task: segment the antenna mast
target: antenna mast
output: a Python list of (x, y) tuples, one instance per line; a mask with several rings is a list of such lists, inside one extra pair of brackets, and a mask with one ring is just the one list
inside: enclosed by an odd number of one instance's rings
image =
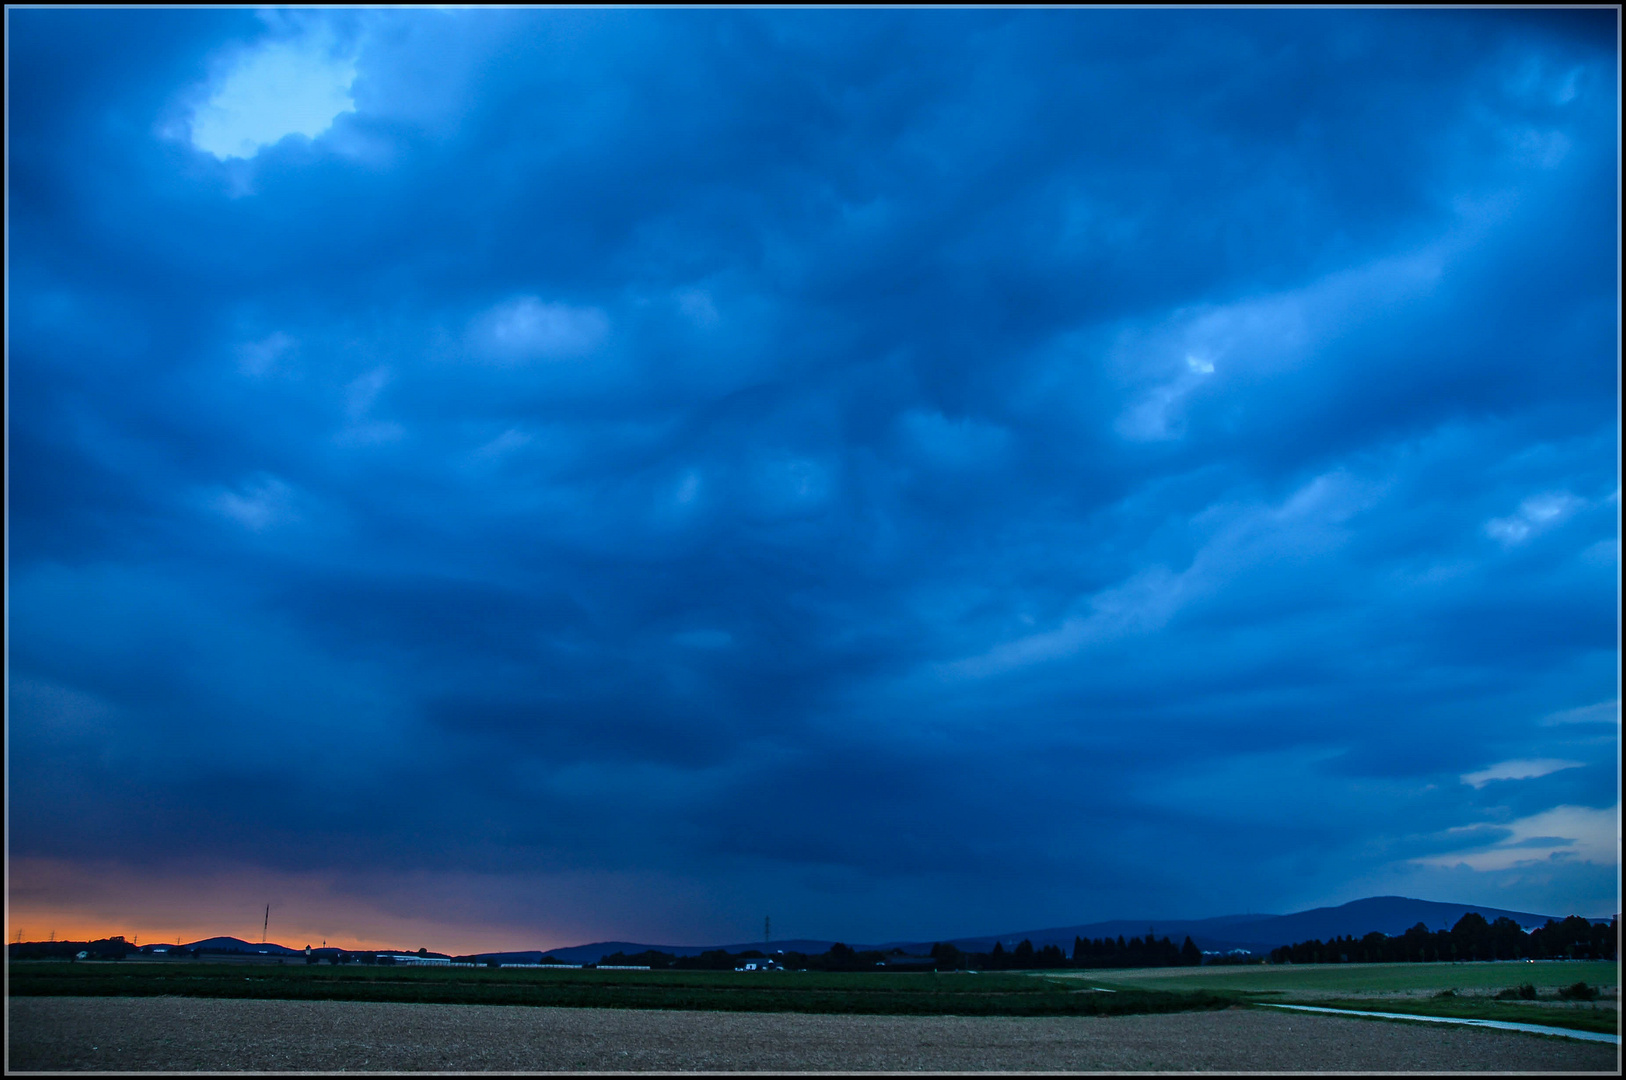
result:
[(265, 910), (265, 917), (262, 929), (262, 937), (261, 944), (266, 943), (268, 929), (269, 911), (270, 905), (268, 904)]
[(765, 916), (764, 923), (764, 941), (766, 945), (771, 942), (771, 916)]

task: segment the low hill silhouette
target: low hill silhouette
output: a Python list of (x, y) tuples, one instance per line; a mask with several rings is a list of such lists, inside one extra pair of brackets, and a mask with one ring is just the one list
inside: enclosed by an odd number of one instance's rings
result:
[(290, 955), (301, 951), (272, 943), (252, 943), (228, 936), (206, 938), (183, 946), (190, 950), (201, 950), (213, 952), (239, 952), (251, 954)]
[(1022, 940), (1031, 940), (1037, 949), (1051, 943), (1070, 951), (1074, 937), (1092, 938), (1144, 936), (1149, 930), (1177, 941), (1189, 934), (1200, 949), (1220, 952), (1242, 947), (1261, 954), (1284, 944), (1349, 935), (1360, 937), (1374, 931), (1397, 936), (1421, 921), (1430, 930), (1449, 929), (1468, 912), (1477, 912), (1491, 922), (1506, 916), (1527, 930), (1545, 924), (1552, 916), (1467, 904), (1427, 901), (1395, 896), (1365, 898), (1334, 907), (1319, 908), (1286, 915), (1232, 915), (1196, 920), (1124, 920), (1013, 932), (994, 936), (953, 939), (952, 944), (969, 951), (990, 949), (997, 940), (1008, 948)]
[[(1188, 935), (1199, 948), (1210, 952), (1246, 949), (1260, 956), (1280, 946), (1345, 936), (1361, 937), (1374, 931), (1396, 937), (1421, 922), (1430, 932), (1452, 928), (1465, 914), (1476, 912), (1490, 922), (1506, 916), (1528, 931), (1561, 917), (1482, 906), (1389, 896), (1369, 898), (1285, 915), (1230, 915), (1198, 919), (1125, 919), (982, 936), (941, 939), (967, 952), (988, 952), (998, 941), (1008, 950), (1025, 939), (1038, 949), (1054, 944), (1070, 956), (1075, 937), (1088, 939), (1145, 937), (1149, 933), (1178, 942)], [(812, 956), (826, 953), (835, 942), (821, 939), (791, 939), (782, 941), (690, 946), (607, 941), (547, 950), (520, 950), (471, 954), (463, 959), (494, 959), (506, 963), (536, 963), (548, 957), (565, 963), (588, 964), (618, 952), (630, 957), (649, 950), (687, 958), (718, 949), (735, 954), (751, 950), (797, 952)], [(252, 943), (228, 935), (187, 943), (183, 948), (215, 953), (303, 955), (303, 950), (274, 943)], [(856, 949), (925, 953), (935, 940), (907, 940), (877, 944), (845, 943)], [(23, 948), (44, 947), (48, 943), (12, 943), (12, 954)], [(364, 952), (413, 952), (417, 950), (368, 950)], [(425, 955), (444, 959), (448, 954), (430, 952)], [(315, 950), (326, 956), (340, 949)]]
[[(1421, 921), (1431, 931), (1451, 928), (1465, 914), (1475, 911), (1491, 922), (1504, 915), (1528, 930), (1561, 917), (1477, 905), (1428, 901), (1389, 895), (1283, 915), (1237, 914), (1199, 919), (1125, 919), (945, 940), (966, 951), (987, 951), (998, 941), (1008, 950), (1024, 939), (1038, 948), (1054, 944), (1070, 954), (1075, 937), (1091, 938), (1144, 937), (1149, 931), (1178, 943), (1188, 934), (1200, 949), (1223, 952), (1241, 948), (1262, 955), (1279, 946), (1346, 935), (1360, 937), (1374, 931), (1397, 936)], [(602, 957), (619, 952), (631, 956), (649, 949), (677, 956), (693, 956), (719, 948), (735, 953), (751, 949), (795, 951), (812, 955), (827, 952), (833, 941), (799, 939), (731, 945), (679, 946), (616, 941), (600, 942), (533, 953), (503, 955), (550, 956), (571, 963), (597, 963)], [(900, 948), (911, 953), (929, 950), (933, 940), (901, 940), (877, 944), (847, 943), (860, 950)]]

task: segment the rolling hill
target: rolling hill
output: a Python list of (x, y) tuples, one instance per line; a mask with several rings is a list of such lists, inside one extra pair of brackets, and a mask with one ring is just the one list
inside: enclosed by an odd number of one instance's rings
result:
[[(1166, 936), (1178, 944), (1188, 934), (1198, 947), (1210, 952), (1245, 949), (1259, 955), (1279, 946), (1347, 935), (1359, 937), (1376, 930), (1394, 937), (1421, 922), (1431, 931), (1451, 928), (1465, 914), (1476, 911), (1490, 922), (1505, 916), (1528, 930), (1558, 917), (1482, 906), (1390, 896), (1366, 898), (1341, 905), (1282, 915), (1230, 915), (1198, 919), (1128, 919), (946, 939), (966, 952), (984, 952), (1000, 941), (1008, 949), (1027, 939), (1037, 947), (1055, 945), (1070, 953), (1075, 938)], [(834, 942), (821, 939), (792, 939), (781, 941), (692, 946), (606, 941), (547, 950), (522, 950), (477, 954), (480, 959), (491, 957), (510, 963), (534, 963), (548, 956), (567, 963), (595, 963), (618, 951), (630, 956), (650, 949), (682, 957), (717, 949), (736, 954), (748, 950), (784, 950), (814, 955), (827, 951)], [(273, 943), (252, 943), (229, 935), (190, 942), (183, 947), (219, 953), (302, 955), (302, 950)], [(933, 940), (902, 940), (877, 944), (847, 943), (860, 950), (901, 948), (910, 953), (929, 951)]]
[[(1166, 936), (1178, 944), (1188, 934), (1200, 949), (1223, 952), (1239, 948), (1262, 954), (1278, 946), (1347, 935), (1359, 937), (1373, 931), (1397, 936), (1421, 921), (1431, 930), (1450, 929), (1466, 912), (1477, 912), (1490, 921), (1506, 916), (1527, 929), (1542, 925), (1554, 916), (1465, 904), (1446, 903), (1391, 896), (1368, 898), (1333, 907), (1320, 908), (1284, 915), (1230, 915), (1198, 919), (1155, 919), (1119, 920), (952, 939), (948, 941), (965, 951), (988, 951), (997, 940), (1008, 949), (1025, 939), (1040, 948), (1051, 943), (1070, 953), (1075, 938), (1144, 937), (1149, 931), (1159, 938)], [(611, 941), (524, 954), (530, 956), (549, 955), (571, 963), (592, 963), (617, 951), (631, 955), (650, 949), (684, 957), (719, 948), (732, 952), (765, 948), (761, 942), (734, 945), (678, 946)], [(769, 948), (813, 954), (827, 951), (832, 941), (806, 939), (773, 942)], [(859, 949), (903, 948), (906, 952), (925, 952), (933, 941), (892, 941), (876, 945), (848, 943)]]

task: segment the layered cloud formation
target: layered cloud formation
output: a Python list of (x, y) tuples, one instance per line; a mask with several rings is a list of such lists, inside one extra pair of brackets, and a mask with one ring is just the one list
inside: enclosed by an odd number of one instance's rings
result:
[(173, 925), (206, 898), (275, 892), (299, 926), (335, 941), (418, 931), (441, 946), (750, 938), (768, 912), (785, 935), (865, 940), (960, 935), (1108, 917), (1291, 909), (1385, 892), (1566, 914), (1618, 910), (1618, 97), (1615, 12), (1265, 11), (204, 11), (10, 11), (10, 827), (14, 911)]

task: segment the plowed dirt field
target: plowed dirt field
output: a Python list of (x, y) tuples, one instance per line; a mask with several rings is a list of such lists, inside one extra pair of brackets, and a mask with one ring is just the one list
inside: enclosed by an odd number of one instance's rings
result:
[(1618, 1046), (1492, 1030), (1389, 1022), (1252, 1009), (1109, 1017), (901, 1017), (184, 998), (115, 998), (21, 997), (8, 1000), (9, 1071), (633, 1071), (1370, 1071), (1617, 1072)]

